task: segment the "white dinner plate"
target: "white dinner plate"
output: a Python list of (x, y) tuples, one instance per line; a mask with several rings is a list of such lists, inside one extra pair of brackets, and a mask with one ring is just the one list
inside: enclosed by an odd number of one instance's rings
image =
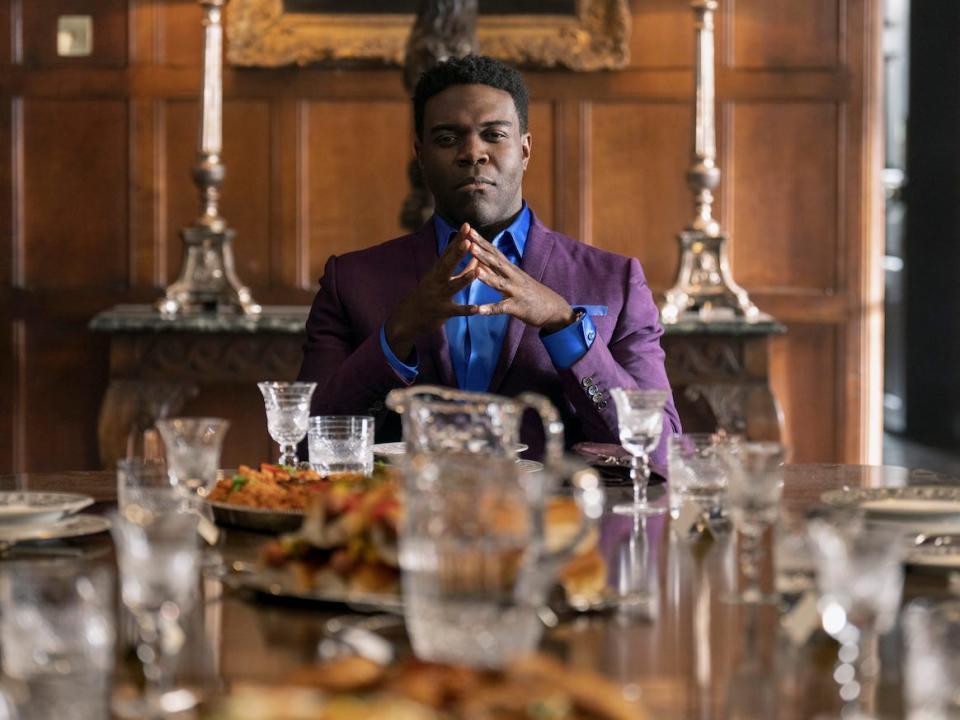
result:
[(892, 488), (845, 488), (824, 493), (821, 499), (827, 504), (837, 507), (858, 508), (875, 518), (894, 521), (903, 520), (911, 522), (918, 521), (929, 521), (960, 520), (960, 487), (946, 486), (907, 486)]
[(92, 504), (95, 500), (88, 496), (70, 493), (12, 491), (8, 492), (0, 492), (0, 528), (15, 525), (40, 525), (52, 523), (67, 515), (75, 513)]
[(20, 523), (0, 526), (0, 545), (8, 546), (16, 543), (67, 539), (87, 536), (104, 532), (110, 529), (110, 521), (105, 517), (99, 515), (85, 514), (75, 514), (45, 525)]
[[(405, 442), (379, 443), (373, 446), (373, 454), (388, 457), (406, 455), (406, 447)], [(519, 454), (529, 449), (529, 445), (519, 442), (516, 446), (516, 452)]]

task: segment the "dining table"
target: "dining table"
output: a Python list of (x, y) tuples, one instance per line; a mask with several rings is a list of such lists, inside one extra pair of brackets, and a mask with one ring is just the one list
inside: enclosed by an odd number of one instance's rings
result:
[[(814, 593), (813, 585), (783, 594), (779, 603), (747, 604), (730, 601), (741, 581), (737, 559), (737, 533), (722, 525), (680, 533), (669, 513), (635, 522), (630, 517), (604, 515), (598, 544), (607, 561), (613, 597), (639, 562), (649, 571), (641, 578), (644, 601), (550, 614), (540, 650), (561, 660), (574, 672), (586, 669), (608, 678), (651, 717), (698, 720), (739, 717), (811, 718), (819, 715), (837, 717), (841, 704), (833, 674), (838, 644), (814, 622), (798, 637), (788, 631), (788, 621), (805, 592)], [(227, 572), (204, 575), (203, 596), (187, 633), (187, 658), (197, 682), (213, 698), (243, 683), (279, 687), (301, 669), (314, 664), (332, 623), (372, 617), (369, 609), (300, 599), (238, 586)], [(918, 486), (960, 486), (960, 478), (923, 470), (884, 466), (825, 464), (792, 464), (785, 466), (781, 521), (765, 538), (761, 582), (772, 590), (778, 583), (776, 532), (785, 532), (822, 503), (824, 493), (837, 489)], [(117, 478), (111, 471), (14, 473), (0, 476), (0, 491), (66, 491), (88, 495), (96, 502), (84, 512), (107, 515), (116, 508)], [(49, 554), (115, 566), (116, 558), (109, 532), (84, 537), (3, 546), (0, 563)], [(878, 715), (883, 718), (904, 717), (902, 670), (905, 655), (899, 624), (879, 640), (880, 674), (876, 692)], [(945, 599), (959, 591), (957, 572), (906, 567), (902, 604), (921, 598)], [(226, 568), (254, 565), (268, 534), (224, 526), (219, 546)], [(411, 653), (396, 609), (384, 611), (383, 633), (399, 657)], [(117, 683), (127, 680), (137, 663), (130, 652), (120, 647), (116, 675)], [(614, 479), (607, 489), (607, 507), (631, 491)], [(650, 487), (651, 501), (665, 503), (665, 485)]]

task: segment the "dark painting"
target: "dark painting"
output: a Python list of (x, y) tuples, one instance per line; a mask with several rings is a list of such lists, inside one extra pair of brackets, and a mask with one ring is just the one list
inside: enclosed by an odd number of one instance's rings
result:
[[(291, 13), (346, 14), (400, 14), (415, 13), (418, 4), (417, 0), (284, 0), (284, 12)], [(574, 15), (576, 11), (576, 0), (478, 0), (479, 14), (504, 15)]]

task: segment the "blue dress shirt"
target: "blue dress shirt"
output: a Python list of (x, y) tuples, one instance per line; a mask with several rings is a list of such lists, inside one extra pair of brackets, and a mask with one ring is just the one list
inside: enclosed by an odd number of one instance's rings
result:
[[(475, 316), (454, 316), (445, 322), (452, 364), (460, 388), (473, 391), (487, 391), (502, 348), (509, 319), (509, 315)], [(587, 307), (574, 307), (585, 312), (582, 317), (561, 330), (541, 337), (551, 359), (558, 368), (568, 368), (587, 352), (596, 336), (596, 331)], [(513, 223), (495, 237), (491, 242), (514, 264), (520, 266), (531, 222), (531, 213), (525, 202), (523, 208)], [(478, 305), (500, 302), (502, 294), (477, 279), (453, 297), (454, 303)], [(389, 363), (405, 382), (412, 383), (416, 378), (419, 368), (419, 359), (414, 354), (412, 366), (396, 357), (386, 341), (384, 326), (380, 326), (380, 345)], [(442, 254), (457, 231), (437, 213), (434, 217), (438, 256)], [(471, 259), (467, 255), (454, 272), (460, 272)]]

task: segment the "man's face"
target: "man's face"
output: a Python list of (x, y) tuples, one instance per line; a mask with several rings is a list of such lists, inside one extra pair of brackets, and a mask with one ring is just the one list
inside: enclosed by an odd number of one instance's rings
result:
[(415, 141), (415, 148), (426, 185), (432, 191), (439, 213), (455, 223), (468, 222), (479, 229), (493, 226), (515, 215), (522, 208), (522, 177), (530, 158), (531, 138), (530, 133), (521, 133), (519, 118), (511, 94), (488, 85), (453, 85), (430, 98), (424, 108), (423, 136)]

